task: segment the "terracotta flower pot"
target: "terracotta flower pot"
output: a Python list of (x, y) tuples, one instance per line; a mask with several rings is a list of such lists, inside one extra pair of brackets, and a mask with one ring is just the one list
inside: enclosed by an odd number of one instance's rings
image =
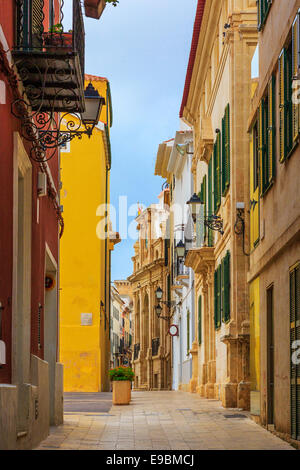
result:
[(129, 381), (113, 381), (113, 404), (116, 405), (127, 405), (130, 403), (131, 395), (131, 382)]
[(48, 52), (54, 52), (67, 53), (72, 51), (73, 38), (73, 34), (71, 33), (56, 33), (46, 32), (48, 33), (44, 33), (44, 44)]

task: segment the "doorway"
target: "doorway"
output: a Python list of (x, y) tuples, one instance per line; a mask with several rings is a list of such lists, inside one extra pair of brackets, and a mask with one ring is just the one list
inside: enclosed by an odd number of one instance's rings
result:
[(57, 286), (57, 264), (48, 246), (46, 244), (45, 265), (45, 292), (44, 315), (44, 359), (48, 362), (49, 378), (49, 388), (50, 408), (49, 412), (50, 420), (50, 424), (55, 424), (55, 379), (57, 356), (57, 340), (58, 322), (57, 313), (58, 309)]
[(273, 293), (273, 285), (267, 289), (267, 424), (274, 424), (274, 316)]

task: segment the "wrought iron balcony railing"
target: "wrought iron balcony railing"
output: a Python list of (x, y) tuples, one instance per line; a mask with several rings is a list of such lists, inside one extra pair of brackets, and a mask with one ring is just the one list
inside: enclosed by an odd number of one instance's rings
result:
[(152, 341), (152, 356), (157, 356), (158, 354), (160, 342), (160, 339), (158, 338), (153, 338)]
[(60, 1), (60, 8), (55, 10), (57, 3), (52, 0), (16, 0), (17, 9), (16, 22), (16, 35), (15, 46), (12, 52), (14, 60), (25, 90), (24, 95), (24, 101), (29, 103), (32, 110), (42, 113), (49, 112), (84, 112), (84, 70), (85, 36), (83, 19), (80, 0), (72, 0), (72, 30), (64, 32), (64, 0)]
[(140, 343), (136, 343), (134, 346), (134, 360), (137, 360), (139, 356), (140, 348)]

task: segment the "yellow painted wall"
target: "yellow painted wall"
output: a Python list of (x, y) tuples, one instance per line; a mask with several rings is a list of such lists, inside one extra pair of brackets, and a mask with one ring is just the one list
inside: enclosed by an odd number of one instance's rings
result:
[(260, 312), (259, 282), (259, 278), (256, 278), (250, 285), (250, 366), (251, 388), (252, 391), (260, 391), (260, 318), (259, 320)]
[[(109, 163), (108, 153), (104, 144), (104, 131), (95, 128), (92, 137), (83, 136), (82, 140), (75, 138), (70, 144), (70, 151), (61, 151), (61, 203), (64, 208), (65, 229), (60, 245), (60, 361), (64, 363), (64, 391), (95, 392), (109, 390), (108, 372), (110, 347), (109, 342), (109, 242), (98, 238), (96, 234), (96, 227), (99, 221), (96, 212), (98, 206), (105, 203), (106, 173)], [(98, 81), (91, 80), (108, 104), (107, 81), (98, 79)], [(81, 313), (93, 313), (92, 326), (81, 326)], [(100, 120), (111, 125), (107, 105), (102, 110)], [(100, 309), (101, 300), (106, 306), (106, 329), (104, 318), (104, 308)], [(106, 283), (107, 291), (105, 296), (105, 250), (107, 261)], [(109, 203), (109, 171), (108, 173), (108, 199)]]

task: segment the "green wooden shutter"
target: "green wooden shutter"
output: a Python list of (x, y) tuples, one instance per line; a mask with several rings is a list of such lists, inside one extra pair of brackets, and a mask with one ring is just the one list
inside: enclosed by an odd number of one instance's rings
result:
[(228, 251), (224, 259), (224, 298), (223, 311), (224, 321), (226, 322), (230, 320), (230, 252)]
[(258, 157), (259, 163), (259, 189), (260, 195), (262, 195), (264, 190), (264, 171), (263, 150), (264, 134), (263, 127), (264, 129), (263, 122), (263, 101), (261, 101), (259, 105), (258, 112), (257, 120), (258, 130), (258, 149), (259, 159)]
[[(213, 212), (213, 193), (212, 174), (212, 166), (213, 160), (211, 156), (208, 166), (208, 215), (211, 216)], [(213, 246), (213, 231), (210, 229), (208, 229), (208, 246), (211, 247)]]
[(274, 0), (258, 0), (257, 5), (258, 3), (258, 29), (261, 30), (266, 20), (268, 12), (272, 4), (272, 1)]
[(216, 270), (214, 276), (214, 310), (215, 328), (218, 329), (221, 325), (221, 263)]
[(276, 101), (275, 92), (275, 76), (272, 75), (268, 85), (268, 108), (269, 106), (268, 115), (268, 166), (268, 185), (273, 181), (275, 177), (276, 163), (276, 126), (275, 105)]
[(221, 301), (221, 292), (222, 284), (221, 286), (222, 280), (222, 270), (221, 263), (218, 267), (218, 290), (217, 294), (218, 298), (218, 329), (221, 325), (222, 313), (221, 308), (222, 310)]
[(214, 319), (215, 329), (219, 328), (218, 327), (218, 294), (217, 296), (218, 290), (218, 274), (217, 270), (215, 270), (214, 275)]
[[(297, 77), (299, 69), (300, 63), (300, 19), (300, 13), (298, 13), (293, 23), (292, 30), (292, 77)], [(300, 109), (300, 103), (292, 103), (293, 113), (293, 143), (297, 140), (299, 132), (300, 124), (300, 115), (299, 117)], [(298, 90), (296, 88), (294, 91)], [(297, 94), (298, 96), (298, 91)]]
[(217, 207), (219, 210), (219, 208), (221, 204), (221, 135), (219, 132), (217, 135), (217, 189), (218, 187), (217, 196)]
[(258, 29), (260, 30), (262, 26), (263, 22), (263, 6), (264, 0), (258, 0)]
[(279, 60), (279, 122), (279, 128), (280, 138), (279, 136), (280, 144), (280, 162), (283, 162), (285, 160), (287, 152), (286, 151), (286, 118), (285, 120), (287, 102), (286, 104), (286, 92), (285, 94), (286, 86), (286, 51), (287, 50), (283, 49), (280, 55)]
[(201, 345), (202, 343), (202, 297), (200, 294), (198, 301), (198, 344)]
[(286, 123), (286, 150), (287, 156), (292, 149), (293, 145), (293, 114), (292, 91), (292, 47), (287, 49), (286, 58), (286, 63), (285, 86), (285, 96), (286, 106), (285, 111), (286, 111), (285, 115)]
[(263, 180), (263, 192), (265, 192), (269, 185), (269, 170), (268, 147), (268, 98), (264, 98), (262, 101), (262, 112), (263, 116), (262, 127), (262, 136), (263, 140), (262, 151), (263, 172), (262, 176)]
[(226, 137), (225, 142), (226, 164), (226, 172), (225, 181), (226, 191), (230, 184), (230, 105), (228, 104), (225, 111), (225, 133)]
[(300, 340), (300, 265), (299, 265), (290, 272), (290, 347), (291, 355), (290, 378), (290, 391), (291, 425), (291, 436), (295, 439), (300, 440), (300, 365), (293, 355), (297, 349), (297, 344), (295, 342)]
[[(202, 200), (204, 204), (204, 221), (207, 214), (207, 179), (206, 175), (204, 175), (202, 185)], [(207, 228), (208, 227), (204, 226), (204, 237), (205, 241), (207, 237)]]
[(225, 317), (224, 313), (225, 313), (224, 309), (225, 303), (225, 274), (224, 272), (225, 258), (223, 258), (221, 264), (221, 315), (222, 321), (225, 321)]
[(216, 213), (218, 210), (220, 206), (221, 200), (221, 163), (220, 159), (221, 149), (221, 136), (218, 132), (217, 137), (214, 146), (214, 212)]
[(221, 163), (222, 170), (221, 179), (222, 193), (223, 197), (226, 191), (226, 152), (225, 147), (226, 149), (226, 144), (225, 115), (222, 119), (222, 126), (221, 145), (221, 159), (222, 165)]
[(221, 137), (222, 143), (222, 194), (224, 197), (230, 184), (230, 108), (229, 103), (225, 109), (225, 113), (222, 122), (222, 139)]
[(218, 191), (217, 170), (218, 172), (217, 153), (217, 141), (215, 141), (213, 151), (213, 181), (214, 192), (213, 194), (214, 206), (213, 210), (215, 214), (217, 211)]

